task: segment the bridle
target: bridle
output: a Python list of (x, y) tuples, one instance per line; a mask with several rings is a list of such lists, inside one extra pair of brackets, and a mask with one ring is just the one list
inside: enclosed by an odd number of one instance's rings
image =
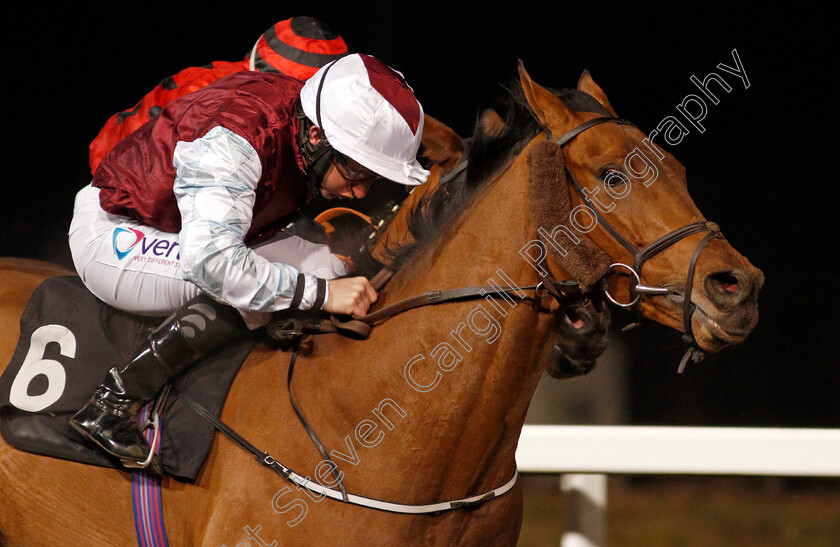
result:
[[(642, 295), (659, 295), (676, 294), (683, 297), (683, 311), (682, 316), (685, 333), (684, 337), (689, 346), (678, 367), (678, 372), (682, 372), (689, 359), (698, 362), (706, 356), (697, 345), (692, 331), (691, 318), (697, 307), (691, 300), (691, 294), (697, 260), (703, 250), (711, 239), (723, 237), (718, 225), (714, 222), (702, 221), (691, 223), (668, 233), (639, 250), (615, 229), (595, 206), (586, 205), (593, 200), (586, 195), (581, 185), (567, 166), (565, 171), (570, 183), (590, 211), (609, 234), (633, 256), (633, 266), (618, 262), (611, 264), (603, 282), (603, 290), (606, 297), (613, 303), (624, 308), (631, 308), (639, 302)], [(654, 287), (641, 284), (642, 268), (649, 259), (686, 237), (705, 231), (709, 232), (698, 244), (690, 260), (683, 295), (664, 287)], [(551, 140), (563, 148), (565, 157), (565, 146), (576, 137), (592, 127), (605, 123), (612, 123), (637, 127), (631, 122), (622, 118), (610, 116), (603, 116), (585, 121), (555, 140), (550, 130), (545, 128), (547, 138)], [(626, 303), (619, 302), (609, 291), (606, 285), (606, 277), (620, 269), (625, 270), (632, 276), (630, 289), (632, 300)]]

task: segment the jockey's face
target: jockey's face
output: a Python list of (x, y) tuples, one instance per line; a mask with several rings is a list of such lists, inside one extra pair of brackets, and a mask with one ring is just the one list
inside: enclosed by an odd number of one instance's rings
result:
[[(336, 156), (330, 165), (320, 184), (321, 195), (326, 199), (361, 199), (366, 195), (372, 183), (377, 177), (374, 173), (348, 158), (341, 155), (336, 151)], [(310, 127), (309, 140), (313, 145), (317, 145), (322, 137), (320, 130), (314, 125)]]
[(321, 183), (320, 187), (321, 195), (326, 199), (361, 199), (366, 195), (374, 179), (372, 178), (357, 180), (347, 180), (336, 167), (335, 161), (330, 166)]

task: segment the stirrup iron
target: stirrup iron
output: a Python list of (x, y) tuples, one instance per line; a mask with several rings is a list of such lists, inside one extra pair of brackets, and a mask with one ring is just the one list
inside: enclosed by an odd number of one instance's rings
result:
[(126, 459), (119, 459), (124, 468), (133, 469), (147, 469), (152, 463), (156, 456), (155, 449), (160, 438), (160, 416), (171, 388), (171, 384), (167, 384), (158, 396), (155, 401), (149, 416), (144, 423), (139, 427), (142, 432), (151, 427), (154, 433), (152, 441), (150, 443), (150, 449), (148, 457), (142, 461)]

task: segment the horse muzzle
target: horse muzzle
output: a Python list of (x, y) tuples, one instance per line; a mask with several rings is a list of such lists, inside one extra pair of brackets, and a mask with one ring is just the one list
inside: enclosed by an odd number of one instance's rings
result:
[(698, 345), (706, 351), (718, 351), (728, 346), (743, 342), (756, 326), (759, 317), (758, 306), (758, 295), (764, 281), (764, 274), (756, 268), (709, 273), (702, 281), (702, 290), (696, 291), (693, 301), (695, 312), (692, 317), (691, 326)]

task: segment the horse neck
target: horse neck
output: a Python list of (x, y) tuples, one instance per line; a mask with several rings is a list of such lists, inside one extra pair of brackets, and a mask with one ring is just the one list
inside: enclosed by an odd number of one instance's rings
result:
[[(430, 390), (419, 392), (417, 385), (405, 390), (406, 378), (402, 387), (411, 397), (406, 414), (421, 417), (411, 432), (412, 441), (395, 448), (409, 461), (416, 460), (417, 450), (436, 455), (437, 461), (459, 462), (452, 466), (426, 470), (438, 474), (441, 496), (459, 496), (471, 490), (496, 486), (513, 472), (515, 449), (528, 405), (540, 375), (541, 353), (546, 345), (535, 341), (546, 340), (552, 319), (533, 310), (530, 302), (513, 295), (513, 303), (499, 297), (427, 307), (412, 311), (375, 328), (395, 345), (402, 346), (402, 364), (420, 356), (423, 363), (411, 368), (427, 388), (439, 374), (439, 380)], [(536, 284), (537, 274), (517, 251), (534, 236), (528, 202), (527, 174), (524, 161), (518, 161), (479, 195), (422, 253), (406, 265), (391, 281), (381, 296), (386, 304), (433, 290), (471, 286), (486, 286), (492, 282), (503, 287), (512, 282), (520, 286)], [(456, 367), (446, 371), (446, 359), (460, 358)], [(434, 486), (433, 476), (425, 474), (425, 479)], [(392, 461), (400, 455), (392, 451), (388, 456)], [(434, 424), (434, 435), (430, 435), (429, 424)]]

